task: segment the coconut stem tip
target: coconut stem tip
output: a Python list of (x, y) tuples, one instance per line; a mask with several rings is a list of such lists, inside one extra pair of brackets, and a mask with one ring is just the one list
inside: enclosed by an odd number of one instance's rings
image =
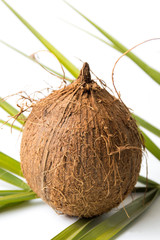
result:
[(88, 63), (86, 61), (83, 65), (83, 66), (80, 72), (80, 76), (78, 77), (81, 77), (81, 80), (86, 83), (90, 83), (91, 81), (90, 68)]

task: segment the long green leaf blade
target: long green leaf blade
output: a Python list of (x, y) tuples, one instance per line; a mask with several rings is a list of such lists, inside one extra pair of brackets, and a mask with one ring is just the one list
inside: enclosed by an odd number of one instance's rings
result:
[[(149, 66), (143, 61), (134, 54), (132, 52), (128, 52), (130, 53), (127, 53), (127, 56), (133, 61), (145, 72), (157, 83), (160, 84), (160, 72), (157, 71)], [(88, 18), (74, 7), (67, 2), (65, 0), (64, 2), (80, 15), (86, 20), (93, 26), (102, 34), (108, 39), (117, 47), (123, 52), (126, 52), (128, 49), (122, 44), (108, 33), (103, 29), (96, 24)]]
[[(1, 40), (0, 41), (0, 42), (16, 52), (27, 58), (32, 61), (36, 63), (41, 65), (42, 67), (55, 74), (58, 76), (62, 77), (63, 78), (64, 76), (58, 72), (41, 63), (40, 63), (35, 60), (30, 56), (29, 56), (21, 51), (17, 49), (9, 44)], [(65, 76), (65, 79), (70, 82), (72, 82), (72, 81), (69, 77)]]
[(135, 119), (139, 125), (140, 125), (144, 128), (151, 132), (159, 137), (160, 137), (160, 129), (159, 129), (152, 125), (148, 122), (138, 116), (134, 114), (132, 114), (132, 115)]
[(0, 153), (0, 168), (3, 168), (22, 177), (23, 177), (22, 171), (21, 170), (20, 163), (16, 160), (5, 154), (1, 152)]
[(0, 179), (11, 184), (23, 189), (28, 190), (30, 190), (29, 186), (23, 181), (14, 175), (8, 172), (1, 168), (0, 169)]
[(63, 231), (57, 235), (53, 238), (50, 240), (63, 240), (61, 239), (70, 240), (72, 239), (81, 231), (92, 221), (94, 220), (91, 219), (80, 219), (74, 223), (67, 228)]
[(3, 0), (2, 1), (17, 17), (30, 31), (34, 34), (49, 51), (53, 53), (64, 67), (76, 78), (77, 78), (79, 74), (79, 70), (64, 56), (50, 43), (35, 29), (19, 14), (7, 3)]
[(156, 182), (152, 180), (142, 176), (139, 176), (138, 179), (138, 181), (144, 184), (148, 187), (154, 187), (154, 188), (159, 186), (160, 185)]
[(79, 240), (81, 236), (82, 236), (88, 231), (104, 220), (104, 215), (102, 215), (97, 217), (88, 219), (84, 218), (82, 218), (78, 220), (63, 231), (61, 232), (53, 238), (50, 240), (63, 240), (61, 239), (70, 240)]
[(78, 26), (71, 23), (67, 21), (63, 20), (64, 22), (80, 30), (81, 31), (86, 33), (94, 38), (95, 38), (99, 40), (109, 46), (112, 47), (112, 48), (117, 50), (121, 52), (122, 53), (124, 52), (119, 48), (113, 44), (108, 42), (101, 38), (97, 36), (86, 30), (81, 28)]
[[(127, 225), (149, 207), (154, 199), (158, 196), (158, 192), (157, 188), (145, 193), (145, 206), (144, 203), (144, 196), (141, 197), (129, 204), (125, 207), (130, 217), (129, 219), (124, 210), (124, 209), (119, 210), (119, 211), (110, 217), (109, 218), (106, 214), (99, 217), (94, 218), (90, 219), (80, 219), (71, 225), (63, 231), (51, 239), (54, 240), (63, 240), (61, 239), (70, 240), (78, 240), (83, 239), (87, 240), (94, 239), (110, 239), (111, 236), (100, 236), (100, 235), (105, 233), (109, 234), (111, 230), (115, 234), (114, 228), (115, 229), (117, 234), (122, 228), (123, 228)], [(118, 224), (122, 222), (121, 228), (120, 229)]]
[(5, 204), (16, 203), (24, 201), (33, 200), (31, 199), (36, 199), (37, 197), (37, 195), (33, 192), (22, 192), (24, 193), (19, 193), (12, 195), (0, 197), (0, 206)]
[[(11, 115), (9, 116), (17, 116), (19, 115), (19, 111), (12, 106), (8, 103), (2, 98), (0, 96), (0, 107), (5, 111)], [(23, 114), (20, 114), (20, 116), (16, 118), (16, 122), (17, 121), (23, 125), (26, 118)]]
[[(135, 187), (132, 192), (133, 193), (145, 193), (154, 189), (154, 187)], [(158, 188), (158, 187), (157, 186), (157, 188)]]
[(145, 141), (145, 146), (159, 161), (160, 159), (160, 150), (154, 142), (141, 130), (142, 133)]
[[(3, 125), (6, 126), (11, 127), (12, 130), (12, 128), (17, 130), (19, 131), (23, 131), (21, 130), (23, 129), (15, 125), (9, 123), (1, 119), (0, 120), (0, 124), (1, 122), (3, 127)], [(1, 127), (1, 126), (0, 125), (0, 127)]]
[(116, 236), (127, 226), (136, 218), (144, 212), (158, 196), (159, 194), (159, 190), (154, 189), (146, 193), (145, 196), (140, 197), (126, 206), (125, 207), (126, 210), (129, 216), (129, 218), (125, 213), (124, 209), (119, 210), (119, 211), (108, 218), (88, 232), (83, 236), (79, 239), (84, 240), (88, 240), (92, 239), (101, 240), (108, 240)]
[(0, 196), (6, 196), (15, 194), (19, 193), (23, 193), (25, 191), (23, 190), (0, 190)]
[(22, 202), (16, 202), (5, 204), (0, 205), (0, 212), (2, 212), (14, 207), (18, 205), (19, 205), (25, 201), (20, 201)]

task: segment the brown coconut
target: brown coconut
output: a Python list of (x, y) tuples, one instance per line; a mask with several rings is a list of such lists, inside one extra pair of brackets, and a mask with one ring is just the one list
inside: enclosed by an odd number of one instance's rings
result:
[(138, 130), (136, 123), (127, 107), (118, 99), (113, 96), (105, 89), (100, 87), (95, 81), (91, 80), (89, 65), (85, 63), (77, 80), (68, 86), (53, 92), (49, 95), (35, 104), (25, 124), (21, 145), (21, 165), (23, 173), (29, 185), (33, 190), (40, 197), (52, 207), (58, 211), (71, 216), (88, 217), (96, 216), (108, 211), (120, 204), (125, 197), (131, 192), (136, 183), (139, 174), (142, 156), (142, 145), (141, 136)]

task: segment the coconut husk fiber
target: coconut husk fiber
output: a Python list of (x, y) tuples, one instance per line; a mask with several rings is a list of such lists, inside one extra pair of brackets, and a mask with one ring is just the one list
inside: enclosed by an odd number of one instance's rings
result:
[(90, 217), (102, 214), (119, 205), (126, 196), (131, 192), (135, 185), (139, 174), (142, 156), (142, 138), (135, 121), (132, 117), (130, 112), (123, 102), (113, 96), (105, 89), (100, 87), (95, 81), (91, 80), (89, 65), (85, 62), (78, 78), (71, 84), (57, 91), (53, 91), (50, 95), (39, 101), (34, 105), (25, 125), (22, 138), (21, 147), (21, 165), (23, 173), (29, 185), (33, 191), (53, 208), (58, 211), (71, 216)]

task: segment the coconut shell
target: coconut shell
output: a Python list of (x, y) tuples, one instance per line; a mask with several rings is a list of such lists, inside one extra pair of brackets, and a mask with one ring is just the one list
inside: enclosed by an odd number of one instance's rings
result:
[(39, 101), (34, 105), (25, 125), (22, 138), (21, 147), (21, 165), (23, 173), (29, 185), (33, 190), (40, 197), (54, 209), (68, 215), (82, 217), (90, 217), (102, 214), (119, 205), (126, 196), (131, 192), (135, 185), (139, 174), (142, 156), (142, 139), (135, 121), (127, 107), (118, 99), (113, 96), (105, 89), (100, 87), (95, 81), (91, 80), (90, 74), (89, 65), (85, 63), (77, 80), (68, 86), (56, 91), (53, 91), (50, 95)]

